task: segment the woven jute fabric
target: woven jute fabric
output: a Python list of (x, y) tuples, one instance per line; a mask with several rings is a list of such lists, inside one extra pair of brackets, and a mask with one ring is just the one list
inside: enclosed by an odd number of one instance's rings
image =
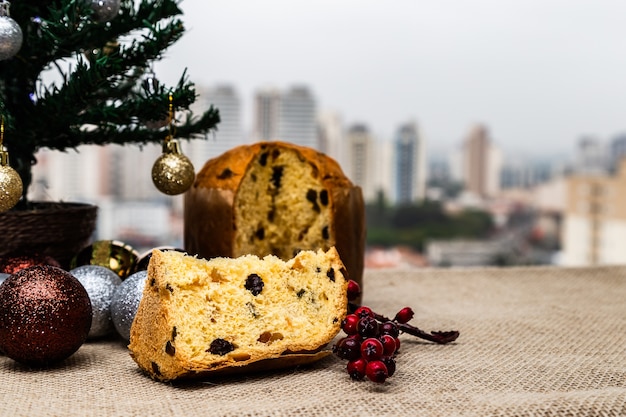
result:
[(397, 358), (397, 373), (383, 384), (351, 381), (345, 370), (345, 362), (330, 356), (310, 366), (267, 373), (214, 378), (208, 380), (173, 384), (154, 382), (140, 372), (130, 357), (124, 343), (116, 339), (86, 343), (70, 358), (54, 368), (43, 370), (28, 369), (5, 357), (0, 357), (0, 415), (27, 416), (405, 416), (626, 416), (626, 267), (580, 268), (550, 268), (416, 270), (366, 270), (364, 303), (382, 314), (393, 316), (400, 307), (410, 304), (416, 312), (414, 323), (424, 330), (459, 330), (461, 334), (456, 343), (440, 346), (402, 334), (402, 348)]

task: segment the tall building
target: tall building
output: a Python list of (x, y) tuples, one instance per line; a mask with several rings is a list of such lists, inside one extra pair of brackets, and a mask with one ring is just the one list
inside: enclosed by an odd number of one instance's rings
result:
[(611, 172), (616, 172), (619, 167), (619, 164), (622, 158), (626, 157), (626, 133), (622, 133), (615, 136), (611, 141), (609, 146), (610, 158), (609, 163)]
[(212, 105), (219, 110), (220, 122), (217, 127), (217, 131), (211, 132), (206, 140), (201, 139), (197, 140), (185, 141), (181, 144), (183, 153), (188, 156), (197, 171), (201, 168), (207, 160), (218, 156), (232, 148), (247, 142), (243, 130), (241, 103), (240, 97), (233, 86), (224, 84), (200, 90), (199, 97), (194, 111), (200, 112), (205, 111)]
[(517, 158), (513, 159), (508, 158), (504, 161), (501, 169), (500, 182), (502, 189), (519, 188), (529, 188), (548, 181), (551, 179), (553, 172), (553, 167), (551, 163), (547, 161), (536, 161), (538, 160), (529, 161)]
[(346, 153), (345, 133), (341, 118), (338, 113), (329, 111), (319, 112), (318, 119), (318, 137), (319, 151), (324, 153), (337, 161), (344, 170), (346, 163), (345, 159)]
[(295, 86), (284, 92), (273, 89), (265, 89), (257, 91), (254, 102), (254, 123), (253, 136), (256, 141), (265, 140), (279, 140), (313, 148), (319, 150), (317, 126), (317, 108), (315, 99), (307, 87), (303, 86)]
[(494, 196), (500, 190), (500, 172), (502, 161), (501, 154), (498, 148), (490, 140), (487, 128), (481, 124), (473, 127), (463, 144), (462, 153), (462, 175), (464, 184), (466, 190), (480, 197), (485, 198)]
[(626, 187), (626, 159), (623, 159), (617, 172), (614, 176), (604, 175), (577, 175), (566, 178), (566, 202), (563, 220), (562, 237), (562, 253), (561, 264), (571, 266), (621, 264), (626, 263), (626, 195), (622, 192)]
[(254, 118), (253, 135), (254, 141), (267, 141), (279, 139), (279, 124), (281, 113), (281, 94), (279, 90), (274, 88), (266, 88), (257, 91), (254, 98)]
[(574, 166), (574, 172), (580, 174), (606, 174), (609, 170), (609, 158), (607, 152), (607, 148), (604, 143), (595, 137), (585, 136), (580, 139), (576, 151)]
[(279, 122), (279, 139), (300, 145), (318, 149), (316, 119), (316, 103), (314, 98), (307, 87), (301, 86), (293, 87), (283, 94), (281, 102), (281, 106)]
[(395, 200), (399, 203), (410, 203), (422, 200), (425, 196), (426, 180), (426, 164), (424, 140), (419, 133), (415, 123), (409, 123), (402, 126), (398, 129), (394, 143), (395, 149)]
[(376, 198), (377, 188), (375, 182), (376, 174), (374, 170), (377, 168), (376, 157), (375, 141), (366, 125), (362, 124), (355, 124), (348, 129), (346, 136), (347, 149), (346, 160), (345, 173), (352, 182), (362, 188), (363, 196), (365, 201), (372, 201)]

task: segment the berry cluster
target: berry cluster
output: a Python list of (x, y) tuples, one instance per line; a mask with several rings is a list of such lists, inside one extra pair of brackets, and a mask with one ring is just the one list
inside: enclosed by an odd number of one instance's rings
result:
[[(369, 307), (359, 306), (350, 302), (349, 307), (350, 312), (342, 322), (342, 329), (347, 336), (339, 340), (333, 347), (333, 351), (339, 358), (348, 360), (347, 370), (351, 378), (355, 380), (362, 380), (366, 377), (374, 382), (381, 383), (394, 374), (396, 369), (395, 356), (401, 346), (399, 336), (401, 332), (437, 343), (444, 344), (458, 339), (459, 331), (437, 332), (427, 333), (407, 323), (413, 318), (414, 312), (410, 307), (401, 308), (392, 320), (373, 312)], [(360, 287), (355, 281), (349, 281), (348, 290), (348, 298), (351, 302), (360, 296)]]

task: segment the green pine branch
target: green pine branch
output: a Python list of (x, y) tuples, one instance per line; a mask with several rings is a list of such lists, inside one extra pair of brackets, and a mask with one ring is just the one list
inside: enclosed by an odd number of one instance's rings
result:
[[(5, 143), (11, 156), (11, 164), (20, 174), (25, 185), (25, 194), (31, 181), (31, 168), (35, 161), (35, 153), (42, 148), (64, 150), (86, 144), (106, 145), (111, 143), (136, 145), (161, 142), (168, 134), (169, 128), (151, 129), (145, 126), (148, 120), (162, 120), (168, 116), (170, 94), (175, 115), (185, 114), (184, 120), (175, 120), (176, 137), (187, 138), (205, 137), (220, 121), (218, 110), (212, 107), (201, 115), (193, 115), (189, 109), (197, 98), (194, 85), (184, 72), (176, 86), (159, 86), (151, 91), (142, 87), (148, 69), (163, 56), (164, 52), (184, 35), (185, 29), (181, 19), (182, 12), (176, 0), (143, 0), (137, 5), (134, 0), (121, 0), (120, 14), (109, 22), (97, 22), (88, 0), (49, 0), (44, 4), (39, 0), (12, 1), (11, 16), (21, 26), (24, 36), (23, 46), (14, 58), (0, 62), (0, 114), (5, 120)], [(56, 75), (57, 81), (49, 83), (44, 73)]]

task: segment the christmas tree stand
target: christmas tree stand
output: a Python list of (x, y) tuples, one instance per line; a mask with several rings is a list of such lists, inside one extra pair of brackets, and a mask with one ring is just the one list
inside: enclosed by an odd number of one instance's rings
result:
[(11, 210), (0, 214), (0, 235), (2, 242), (0, 246), (0, 258), (16, 254), (47, 255), (58, 261), (64, 268), (68, 267), (72, 258), (83, 248), (87, 246), (96, 227), (97, 213), (97, 206), (79, 203), (31, 202), (32, 209), (26, 210)]

